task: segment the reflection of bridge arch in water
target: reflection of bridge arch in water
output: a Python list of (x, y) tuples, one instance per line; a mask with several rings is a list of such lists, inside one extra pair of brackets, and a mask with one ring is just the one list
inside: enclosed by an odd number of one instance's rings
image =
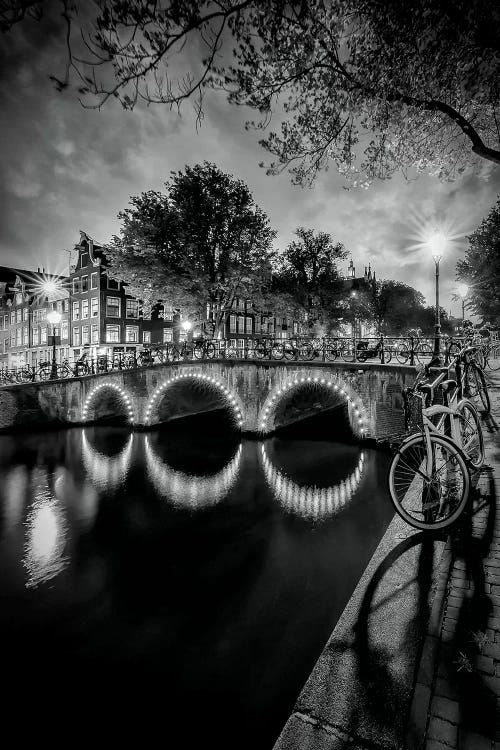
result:
[(320, 487), (313, 485), (299, 485), (273, 465), (266, 453), (264, 445), (261, 445), (261, 458), (265, 476), (268, 484), (282, 506), (287, 510), (297, 515), (318, 520), (325, 519), (338, 513), (348, 504), (358, 487), (363, 470), (365, 457), (362, 451), (358, 463), (354, 471), (336, 485), (328, 487)]
[(296, 376), (270, 392), (263, 405), (259, 418), (259, 425), (262, 431), (268, 431), (273, 429), (272, 425), (276, 412), (277, 407), (285, 397), (289, 396), (305, 386), (311, 386), (322, 387), (339, 395), (341, 400), (347, 404), (350, 424), (354, 435), (361, 438), (365, 437), (368, 415), (360, 397), (356, 394), (350, 386), (340, 379), (334, 380), (328, 377), (312, 377)]
[(153, 450), (149, 438), (145, 435), (145, 447), (146, 463), (149, 477), (158, 494), (171, 500), (175, 505), (194, 509), (216, 505), (225, 497), (233, 485), (238, 474), (241, 459), (242, 447), (240, 443), (234, 456), (224, 468), (215, 474), (206, 476), (190, 475), (182, 471), (174, 469), (160, 459)]
[(101, 489), (116, 489), (124, 482), (130, 466), (134, 439), (134, 433), (130, 434), (124, 447), (116, 456), (106, 456), (92, 446), (85, 434), (85, 430), (82, 430), (82, 455), (84, 467), (91, 482), (96, 485)]
[(242, 406), (238, 401), (235, 395), (221, 382), (217, 378), (197, 372), (188, 372), (186, 373), (178, 373), (159, 384), (156, 388), (147, 405), (145, 413), (145, 425), (150, 426), (152, 422), (152, 412), (154, 407), (159, 405), (163, 396), (168, 389), (174, 385), (183, 381), (190, 380), (203, 384), (217, 391), (222, 398), (224, 405), (228, 407), (233, 415), (237, 426), (241, 427), (243, 423), (242, 410)]
[(88, 410), (95, 398), (102, 390), (106, 389), (111, 390), (118, 394), (126, 409), (129, 423), (134, 423), (134, 417), (131, 400), (127, 393), (122, 387), (115, 383), (107, 381), (96, 386), (95, 386), (86, 397), (82, 409), (82, 421), (86, 423), (88, 416)]

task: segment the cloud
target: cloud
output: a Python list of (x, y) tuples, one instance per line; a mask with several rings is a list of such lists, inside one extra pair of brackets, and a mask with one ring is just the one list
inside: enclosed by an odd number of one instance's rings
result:
[(2, 264), (49, 267), (51, 254), (57, 263), (67, 259), (63, 249), (73, 246), (82, 228), (104, 243), (119, 231), (118, 212), (127, 206), (130, 197), (149, 189), (161, 190), (171, 171), (208, 160), (245, 181), (277, 230), (277, 246), (284, 248), (299, 225), (331, 233), (335, 241), (343, 242), (360, 273), (369, 262), (379, 278), (395, 278), (416, 287), (432, 302), (434, 291), (434, 264), (425, 249), (419, 246), (418, 234), (426, 223), (441, 222), (451, 227), (456, 236), (441, 264), (443, 306), (448, 308), (455, 281), (455, 262), (465, 253), (467, 234), (472, 233), (497, 200), (500, 189), (500, 169), (484, 162), (478, 173), (468, 172), (454, 183), (442, 183), (426, 174), (409, 181), (398, 175), (367, 190), (345, 190), (343, 179), (333, 168), (320, 175), (312, 190), (292, 185), (288, 174), (268, 178), (258, 162), (270, 160), (258, 142), (263, 133), (244, 130), (244, 123), (254, 115), (247, 109), (229, 106), (222, 93), (212, 92), (206, 99), (205, 118), (197, 130), (192, 106), (187, 102), (180, 115), (163, 106), (142, 107), (128, 113), (112, 100), (101, 111), (81, 108), (73, 92), (57, 93), (47, 75), (59, 72), (64, 61), (64, 47), (55, 25), (31, 24), (3, 37), (0, 55), (0, 95), (4, 104), (0, 114), (0, 124), (4, 135), (2, 161), (4, 173), (0, 185), (0, 255)]

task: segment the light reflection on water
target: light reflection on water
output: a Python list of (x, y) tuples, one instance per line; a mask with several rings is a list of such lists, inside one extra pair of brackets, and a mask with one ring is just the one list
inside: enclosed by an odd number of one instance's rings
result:
[(31, 588), (54, 579), (69, 564), (69, 558), (64, 556), (64, 550), (66, 542), (67, 528), (62, 507), (46, 483), (49, 477), (44, 480), (39, 476), (34, 488), (32, 504), (28, 511), (26, 521), (26, 539), (23, 563), (27, 573), (26, 587)]
[[(195, 433), (176, 437), (171, 431), (129, 434), (124, 428), (89, 427), (34, 436), (0, 436), (0, 595), (6, 603), (0, 611), (0, 634), (9, 656), (3, 667), (6, 680), (17, 674), (64, 674), (70, 698), (85, 704), (88, 696), (76, 678), (88, 669), (92, 676), (93, 707), (102, 684), (102, 706), (115, 691), (134, 696), (137, 720), (141, 700), (153, 704), (159, 674), (165, 689), (160, 701), (192, 732), (191, 747), (216, 745), (219, 750), (233, 749), (236, 736), (239, 750), (270, 750), (316, 660), (393, 514), (383, 492), (378, 503), (376, 488), (386, 481), (387, 459), (369, 450), (310, 440), (225, 441)], [(190, 709), (196, 704), (200, 720), (193, 726)], [(158, 723), (163, 719), (162, 707), (158, 707)], [(224, 723), (217, 720), (224, 705)]]

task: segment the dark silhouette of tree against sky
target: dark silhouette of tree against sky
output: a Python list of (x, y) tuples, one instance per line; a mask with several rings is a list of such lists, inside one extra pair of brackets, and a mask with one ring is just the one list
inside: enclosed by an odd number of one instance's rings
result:
[(419, 320), (425, 301), (424, 296), (412, 287), (401, 282), (392, 280), (382, 280), (376, 282), (373, 288), (372, 303), (372, 313), (377, 330), (383, 333), (396, 335), (405, 334), (409, 327), (419, 327)]
[(469, 245), (466, 251), (464, 259), (457, 263), (457, 275), (459, 280), (467, 284), (469, 288), (466, 301), (467, 309), (481, 318), (484, 323), (498, 325), (500, 321), (500, 198), (487, 217), (469, 238)]
[[(252, 107), (261, 117), (253, 126), (266, 129), (274, 112), (279, 127), (260, 142), (275, 158), (267, 169), (272, 174), (289, 168), (297, 182), (312, 183), (318, 171), (334, 164), (350, 184), (368, 186), (375, 178), (388, 178), (398, 170), (426, 171), (450, 180), (479, 157), (499, 165), (500, 17), (500, 4), (491, 0), (416, 0), (410, 4), (395, 0), (291, 0), (192, 1), (163, 3), (138, 0), (103, 0), (91, 11), (83, 0), (63, 0), (48, 7), (62, 12), (68, 46), (68, 69), (52, 74), (58, 89), (75, 87), (86, 106), (101, 106), (110, 98), (117, 98), (129, 110), (141, 101), (180, 106), (185, 99), (194, 99), (201, 118), (204, 95), (209, 88), (224, 87), (232, 103)], [(19, 0), (7, 0), (0, 9), (0, 23), (4, 32), (47, 9), (45, 4)], [(189, 54), (177, 55), (184, 47)]]
[(338, 325), (338, 316), (341, 309), (340, 303), (345, 294), (344, 285), (337, 264), (348, 255), (342, 243), (335, 243), (329, 233), (317, 232), (299, 226), (295, 232), (297, 239), (291, 242), (275, 261), (275, 274), (273, 279), (274, 301), (284, 313), (292, 314), (312, 328), (319, 326), (325, 331), (329, 331)]
[(128, 284), (128, 291), (152, 307), (158, 300), (165, 300), (182, 309), (183, 314), (199, 321), (205, 320), (208, 306), (214, 335), (222, 331), (229, 311), (236, 297), (251, 298), (255, 305), (263, 304), (271, 282), (271, 269), (274, 257), (273, 240), (275, 235), (264, 212), (256, 205), (248, 188), (242, 181), (222, 172), (214, 165), (206, 162), (172, 174), (170, 181), (165, 183), (166, 193), (150, 191), (131, 198), (130, 206), (119, 214), (122, 224), (120, 237), (115, 237), (106, 251), (114, 274)]

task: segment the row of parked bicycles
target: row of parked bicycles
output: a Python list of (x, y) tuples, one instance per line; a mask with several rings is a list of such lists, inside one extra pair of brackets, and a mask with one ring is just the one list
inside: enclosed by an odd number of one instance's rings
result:
[(408, 523), (417, 529), (438, 531), (450, 526), (460, 518), (468, 503), (473, 476), (483, 465), (485, 456), (483, 434), (481, 421), (490, 414), (490, 400), (484, 368), (489, 356), (482, 345), (464, 346), (452, 356), (448, 365), (441, 367), (429, 366), (422, 368), (413, 385), (403, 392), (407, 436), (397, 446), (389, 469), (388, 484), (390, 497), (396, 511)]
[[(118, 352), (112, 356), (100, 355), (93, 359), (85, 354), (73, 362), (66, 360), (56, 364), (46, 361), (37, 364), (7, 369), (0, 369), (0, 385), (55, 379), (62, 379), (102, 373), (114, 370), (130, 369), (178, 361), (224, 359), (307, 361), (332, 361), (359, 362), (376, 361), (387, 364), (397, 362), (404, 365), (425, 365), (431, 361), (433, 354), (432, 340), (412, 337), (396, 338), (381, 337), (356, 340), (349, 338), (297, 339), (277, 340), (266, 338), (242, 341), (239, 347), (231, 340), (201, 340), (172, 343), (128, 353)], [(500, 369), (500, 340), (476, 345), (477, 356), (483, 366), (492, 369)], [(464, 347), (465, 340), (450, 339), (444, 342), (445, 362), (450, 361)]]

